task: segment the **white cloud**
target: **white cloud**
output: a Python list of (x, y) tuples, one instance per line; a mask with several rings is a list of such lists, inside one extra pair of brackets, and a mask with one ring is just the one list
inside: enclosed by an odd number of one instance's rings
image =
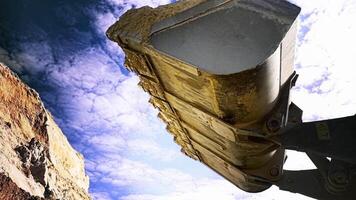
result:
[(120, 135), (108, 134), (101, 134), (103, 135), (98, 134), (90, 138), (88, 142), (91, 145), (97, 147), (95, 148), (101, 152), (99, 153), (116, 153), (121, 151), (125, 148), (126, 144), (126, 142)]
[(132, 8), (137, 8), (145, 6), (156, 7), (160, 5), (167, 4), (171, 2), (170, 0), (107, 0), (108, 2), (113, 4), (121, 8), (125, 11)]
[(301, 30), (299, 37), (301, 37), (297, 49), (297, 58), (296, 62), (300, 67), (296, 70), (300, 75), (296, 88), (293, 92), (293, 101), (303, 108), (305, 114), (304, 117), (307, 120), (333, 118), (351, 115), (356, 112), (356, 80), (354, 77), (354, 55), (356, 55), (356, 50), (355, 46), (356, 42), (356, 26), (352, 21), (356, 16), (356, 2), (351, 0), (339, 1), (328, 0), (308, 1), (295, 0), (295, 2), (302, 7), (302, 13), (300, 22)]
[(128, 141), (128, 149), (131, 154), (136, 155), (143, 157), (147, 157), (147, 156), (158, 160), (165, 161), (172, 161), (178, 157), (178, 156), (182, 156), (181, 152), (177, 151), (174, 147), (174, 149), (165, 147), (163, 147), (155, 141), (154, 140), (145, 138), (146, 139), (136, 139)]
[(90, 193), (90, 194), (93, 199), (104, 200), (110, 200), (112, 199), (108, 193), (101, 192), (97, 192), (95, 193)]
[(129, 187), (133, 193), (140, 192), (152, 194), (156, 193), (160, 194), (169, 191), (183, 191), (185, 187), (189, 188), (195, 185), (194, 177), (177, 169), (164, 167), (158, 168), (144, 162), (131, 160), (124, 157), (104, 157), (95, 158), (95, 163), (89, 163), (95, 172), (101, 172), (95, 175), (102, 184), (109, 184), (118, 188)]
[[(194, 182), (186, 181), (188, 182), (183, 182), (181, 186), (182, 190), (177, 190), (172, 192), (166, 193), (162, 193), (158, 195), (152, 194), (146, 194), (142, 193), (136, 194), (130, 194), (120, 199), (123, 200), (195, 200), (199, 199), (210, 200), (214, 200), (218, 199), (225, 200), (274, 200), (280, 199), (287, 200), (303, 199), (307, 200), (311, 199), (298, 194), (294, 194), (287, 192), (280, 191), (275, 187), (273, 187), (267, 191), (262, 193), (252, 194), (246, 193), (238, 189), (233, 185), (225, 180), (219, 179), (199, 179), (193, 178)], [(179, 182), (175, 184), (180, 184)]]
[(182, 185), (182, 191), (177, 191), (170, 193), (158, 195), (142, 194), (133, 194), (122, 198), (122, 200), (198, 200), (196, 199), (212, 200), (221, 199), (226, 200), (247, 199), (251, 199), (252, 195), (250, 194), (245, 194), (237, 190), (233, 185), (228, 182), (224, 180), (218, 179), (208, 179), (204, 180), (196, 180), (194, 183), (192, 182), (185, 183), (188, 185)]

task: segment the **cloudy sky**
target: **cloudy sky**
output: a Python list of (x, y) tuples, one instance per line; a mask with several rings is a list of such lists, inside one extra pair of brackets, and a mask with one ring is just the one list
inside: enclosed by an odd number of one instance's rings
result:
[[(0, 61), (6, 64), (31, 86), (36, 89), (73, 146), (85, 156), (87, 172), (90, 177), (90, 192), (95, 200), (218, 200), (252, 199), (270, 200), (275, 199), (308, 199), (299, 195), (279, 191), (275, 187), (261, 194), (246, 194), (201, 164), (184, 157), (165, 130), (165, 125), (156, 117), (157, 113), (148, 103), (148, 95), (137, 87), (138, 78), (123, 68), (123, 54), (119, 47), (105, 38), (105, 30), (112, 24), (128, 9), (148, 5), (153, 7), (171, 2), (167, 0), (58, 0), (54, 1), (36, 0), (0, 0)], [(356, 53), (356, 0), (293, 0), (302, 10), (297, 48), (296, 69), (300, 76), (296, 86), (292, 92), (292, 100), (304, 110), (305, 121), (338, 117), (356, 114), (356, 81), (354, 71), (354, 57)], [(289, 152), (286, 168), (291, 169), (309, 168), (313, 166), (303, 154)]]

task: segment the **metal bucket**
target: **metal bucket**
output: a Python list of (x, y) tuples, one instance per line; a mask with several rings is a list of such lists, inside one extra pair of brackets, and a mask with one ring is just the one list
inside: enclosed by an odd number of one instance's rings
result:
[(173, 91), (186, 100), (224, 119), (238, 127), (243, 127), (262, 119), (274, 108), (280, 93), (280, 89), (293, 72), (294, 47), (296, 28), (293, 24), (301, 9), (285, 1), (267, 0), (236, 0), (232, 1), (217, 0), (213, 1), (207, 1), (176, 15), (154, 24), (151, 31), (150, 44), (157, 50), (180, 61), (197, 68), (208, 81), (205, 85), (187, 83), (186, 88), (192, 87), (196, 91), (200, 90), (194, 86), (211, 88), (211, 94), (199, 93), (201, 99), (207, 99), (210, 103), (191, 101), (196, 98), (189, 89)]
[(268, 181), (275, 181), (280, 177), (284, 159), (284, 151), (274, 142), (268, 139), (265, 123), (278, 112), (287, 113), (289, 102), (281, 109), (282, 91), (288, 96), (293, 73), (294, 47), (296, 35), (296, 25), (295, 20), (301, 9), (283, 0), (187, 0), (153, 9), (148, 7), (128, 11), (107, 32), (108, 37), (118, 43), (123, 49), (126, 55), (126, 67), (139, 75), (141, 87), (152, 96), (150, 102), (160, 110), (159, 117), (167, 123), (167, 130), (172, 134), (184, 153), (192, 158), (199, 160), (245, 191), (254, 192), (263, 191), (271, 185)]

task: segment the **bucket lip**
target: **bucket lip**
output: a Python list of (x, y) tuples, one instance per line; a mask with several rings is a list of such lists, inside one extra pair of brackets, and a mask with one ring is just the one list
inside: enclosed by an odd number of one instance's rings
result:
[(164, 19), (161, 21), (154, 23), (151, 29), (151, 33), (149, 34), (153, 34), (155, 33), (163, 30), (176, 25), (196, 16), (207, 11), (211, 9), (217, 8), (220, 5), (232, 1), (230, 0), (208, 0), (206, 1), (201, 3), (175, 15)]
[[(208, 0), (176, 15), (165, 19), (156, 23), (152, 26), (149, 42), (156, 50), (170, 55), (203, 71), (217, 75), (227, 75), (236, 73), (256, 67), (264, 62), (275, 53), (286, 35), (290, 30), (295, 22), (301, 10), (299, 7), (284, 0)], [(254, 12), (258, 14), (260, 18), (265, 18), (269, 21), (275, 21), (280, 25), (279, 36), (273, 40), (270, 44), (263, 47), (261, 49), (264, 53), (257, 56), (251, 60), (240, 64), (240, 66), (236, 68), (228, 64), (229, 67), (222, 69), (221, 64), (218, 70), (215, 66), (208, 66), (200, 62), (196, 62), (187, 60), (183, 57), (179, 58), (162, 49), (156, 47), (151, 43), (154, 36), (184, 25), (222, 10), (231, 8), (233, 7), (250, 12)]]
[[(204, 16), (206, 13), (213, 12), (219, 10), (219, 8), (224, 9), (224, 7), (234, 4), (243, 8), (247, 5), (255, 5), (259, 7), (265, 7), (265, 9), (269, 9), (277, 14), (280, 14), (279, 17), (284, 16), (288, 20), (290, 25), (292, 25), (300, 13), (302, 9), (296, 5), (285, 0), (208, 0), (197, 5), (175, 15), (164, 19), (153, 24), (151, 28), (150, 35), (160, 32), (173, 27), (178, 26), (189, 20), (194, 20)], [(246, 9), (252, 9), (251, 8)]]

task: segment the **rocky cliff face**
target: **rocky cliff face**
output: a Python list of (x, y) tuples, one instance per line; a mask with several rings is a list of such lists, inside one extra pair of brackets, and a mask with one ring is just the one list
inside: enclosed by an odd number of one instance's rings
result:
[(89, 180), (84, 171), (84, 160), (81, 154), (80, 154), (73, 149), (61, 131), (55, 123), (51, 115), (44, 107), (37, 93), (23, 83), (6, 67), (0, 63), (0, 199), (5, 200), (52, 199), (75, 200), (90, 199), (88, 194)]

